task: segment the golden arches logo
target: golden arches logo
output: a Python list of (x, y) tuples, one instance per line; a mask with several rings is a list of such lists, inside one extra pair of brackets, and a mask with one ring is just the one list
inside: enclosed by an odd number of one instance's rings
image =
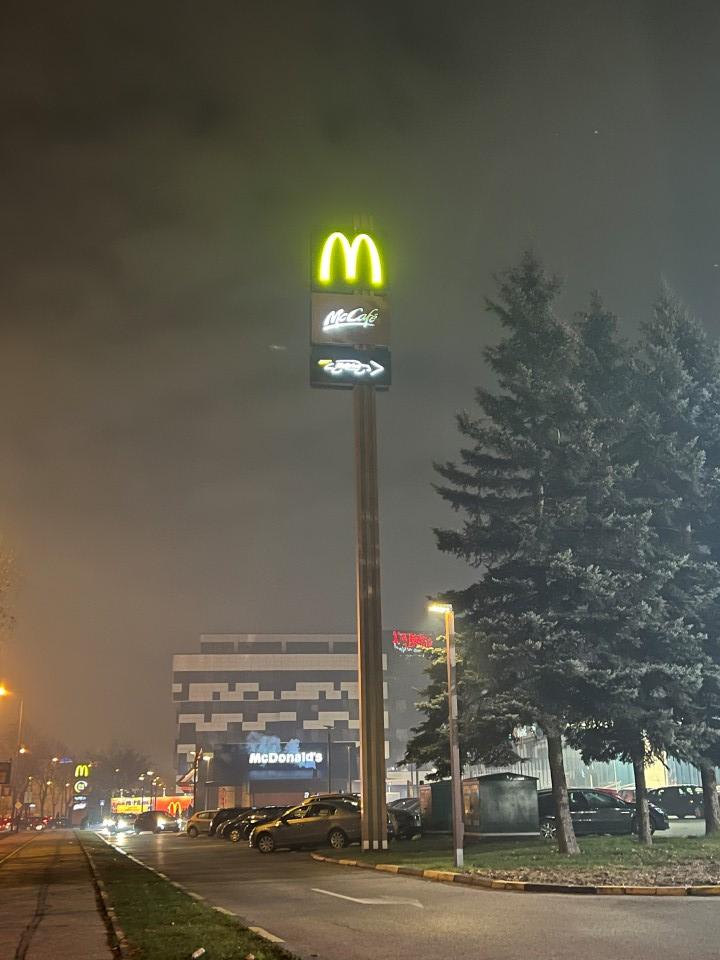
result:
[(172, 801), (167, 804), (167, 812), (169, 815), (177, 818), (182, 814), (181, 805), (179, 801)]
[(90, 774), (90, 768), (88, 764), (77, 764), (75, 770), (75, 778), (88, 778)]
[(370, 281), (372, 286), (378, 287), (383, 285), (383, 270), (381, 258), (374, 240), (366, 233), (356, 234), (351, 243), (343, 232), (334, 232), (327, 237), (322, 248), (318, 277), (320, 283), (327, 284), (331, 282), (332, 262), (335, 245), (340, 244), (344, 258), (345, 270), (344, 279), (348, 284), (357, 281), (357, 270), (359, 253), (362, 247), (366, 248), (370, 263)]

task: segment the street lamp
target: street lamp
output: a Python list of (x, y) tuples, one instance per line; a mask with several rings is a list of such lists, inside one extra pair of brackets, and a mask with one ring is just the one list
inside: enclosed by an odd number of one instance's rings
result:
[(444, 615), (447, 670), (448, 702), (448, 722), (451, 776), (453, 848), (455, 867), (462, 868), (464, 861), (463, 845), (464, 839), (464, 831), (461, 772), (459, 749), (456, 665), (454, 613), (452, 604), (433, 602), (428, 607), (429, 612)]
[(144, 800), (144, 788), (145, 774), (142, 774), (137, 777), (141, 784), (140, 812), (141, 813), (143, 812)]

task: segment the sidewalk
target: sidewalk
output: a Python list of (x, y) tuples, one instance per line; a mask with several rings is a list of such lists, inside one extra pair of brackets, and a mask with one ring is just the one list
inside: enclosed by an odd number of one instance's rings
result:
[(0, 844), (0, 958), (28, 960), (56, 960), (67, 957), (76, 960), (109, 960), (113, 957), (105, 925), (99, 913), (90, 871), (80, 844), (71, 830), (59, 830), (35, 835), (21, 833)]

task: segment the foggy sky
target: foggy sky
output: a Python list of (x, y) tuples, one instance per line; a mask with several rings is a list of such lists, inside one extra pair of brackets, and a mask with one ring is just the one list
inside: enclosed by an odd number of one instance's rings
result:
[(569, 280), (563, 307), (580, 310), (596, 286), (631, 334), (648, 314), (661, 279), (666, 278), (716, 333), (720, 290), (718, 65), (720, 14), (714, 2), (347, 2), (68, 3), (5, 3), (0, 14), (0, 531), (18, 560), (17, 626), (0, 659), (0, 674), (25, 695), (29, 722), (82, 750), (122, 739), (169, 765), (172, 755), (171, 655), (196, 650), (199, 633), (354, 630), (354, 502), (349, 394), (308, 388), (309, 236), (317, 224), (348, 224), (356, 212), (371, 214), (386, 235), (393, 308), (393, 388), (379, 399), (384, 625), (423, 630), (425, 595), (466, 582), (471, 572), (436, 551), (431, 526), (454, 522), (432, 489), (432, 460), (452, 457), (460, 445), (453, 418), (487, 379), (480, 351), (499, 334), (483, 307), (494, 273), (515, 261), (528, 243)]

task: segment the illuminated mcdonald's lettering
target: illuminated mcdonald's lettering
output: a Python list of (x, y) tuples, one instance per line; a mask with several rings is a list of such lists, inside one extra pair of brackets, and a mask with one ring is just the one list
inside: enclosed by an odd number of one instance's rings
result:
[(75, 768), (75, 778), (83, 778), (87, 779), (90, 774), (90, 768), (88, 764), (77, 764)]
[(358, 255), (363, 245), (367, 250), (370, 262), (370, 281), (372, 286), (379, 287), (383, 285), (383, 270), (381, 258), (374, 240), (366, 233), (356, 234), (351, 243), (344, 233), (336, 231), (328, 236), (324, 243), (321, 255), (318, 278), (320, 283), (329, 284), (332, 279), (332, 261), (335, 244), (339, 243), (344, 256), (345, 270), (344, 278), (347, 283), (352, 283), (357, 280)]
[(182, 811), (181, 804), (177, 801), (172, 801), (167, 804), (167, 811), (170, 816), (176, 817), (180, 817)]

